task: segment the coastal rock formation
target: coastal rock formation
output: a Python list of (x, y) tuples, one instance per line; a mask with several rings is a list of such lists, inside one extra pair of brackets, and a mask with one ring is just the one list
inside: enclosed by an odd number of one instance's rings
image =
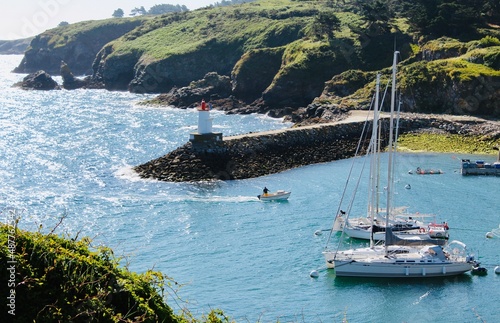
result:
[(63, 61), (61, 62), (60, 73), (63, 80), (63, 88), (70, 90), (86, 87), (88, 83), (89, 82), (75, 77), (74, 76), (67, 64)]
[[(53, 74), (59, 73), (59, 63), (63, 59), (75, 75), (92, 73), (92, 81), (86, 85), (65, 72), (65, 88), (98, 87), (110, 90), (126, 90), (136, 93), (161, 93), (157, 102), (180, 107), (190, 107), (203, 97), (229, 113), (265, 113), (303, 124), (334, 121), (347, 110), (368, 108), (373, 94), (375, 73), (386, 75), (391, 64), (394, 38), (401, 58), (399, 69), (406, 76), (399, 84), (403, 98), (402, 111), (500, 117), (500, 71), (500, 35), (496, 25), (478, 27), (470, 22), (464, 22), (464, 36), (451, 38), (414, 29), (411, 10), (390, 4), (394, 11), (388, 19), (372, 21), (373, 15), (353, 8), (360, 4), (340, 3), (287, 1), (272, 3), (265, 7), (249, 3), (237, 8), (207, 8), (186, 12), (145, 17), (113, 19), (77, 23), (48, 30), (34, 38), (16, 72), (24, 73), (42, 69)], [(204, 84), (212, 74), (217, 76), (218, 86)]]
[(185, 109), (186, 108), (191, 108), (195, 106), (203, 99), (212, 101), (229, 97), (231, 93), (231, 82), (228, 76), (221, 76), (214, 72), (206, 74), (203, 79), (193, 82), (188, 87), (174, 88), (167, 93), (161, 94), (150, 103), (159, 103)]
[(60, 89), (60, 87), (56, 81), (52, 79), (51, 75), (42, 70), (32, 73), (24, 77), (22, 81), (13, 85), (23, 88), (21, 89), (42, 90), (49, 90)]
[(59, 27), (45, 31), (33, 38), (19, 66), (13, 70), (17, 73), (32, 73), (40, 70), (44, 70), (54, 75), (58, 75), (60, 71), (60, 61), (65, 61), (76, 75), (92, 74), (91, 67), (96, 55), (106, 43), (116, 39), (140, 25), (146, 18), (117, 19), (113, 18), (99, 21), (86, 21)]

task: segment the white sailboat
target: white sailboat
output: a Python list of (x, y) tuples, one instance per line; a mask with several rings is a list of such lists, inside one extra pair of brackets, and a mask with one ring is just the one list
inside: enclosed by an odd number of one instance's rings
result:
[[(371, 219), (373, 228), (374, 219), (385, 218), (385, 243), (375, 246), (372, 231), (370, 247), (360, 248), (353, 248), (346, 250), (337, 249), (333, 250), (326, 248), (323, 252), (327, 267), (335, 269), (336, 276), (365, 277), (436, 277), (456, 275), (472, 270), (476, 263), (472, 256), (468, 254), (466, 247), (462, 242), (452, 241), (444, 248), (440, 245), (423, 243), (414, 237), (410, 239), (403, 238), (394, 235), (391, 223), (393, 210), (392, 206), (394, 142), (394, 115), (397, 63), (398, 52), (394, 52), (392, 79), (391, 108), (389, 127), (387, 182), (386, 192), (387, 196), (385, 215), (378, 214), (378, 189), (380, 177), (374, 175), (380, 161), (380, 150), (377, 142), (379, 137), (376, 122), (378, 118), (378, 90), (381, 76), (377, 76), (376, 108), (374, 110), (374, 123), (370, 147), (372, 154), (370, 158), (370, 181), (372, 189), (370, 193), (369, 204), (369, 215)], [(343, 226), (344, 235), (347, 226)]]
[[(448, 225), (444, 223), (437, 223), (435, 220), (436, 216), (431, 214), (411, 213), (407, 211), (408, 207), (392, 207), (389, 213), (386, 208), (380, 208), (380, 197), (382, 193), (380, 189), (381, 174), (380, 169), (381, 135), (381, 115), (379, 107), (379, 84), (377, 81), (377, 87), (376, 96), (374, 101), (372, 131), (369, 145), (367, 149), (367, 155), (370, 161), (369, 170), (369, 185), (370, 191), (369, 200), (367, 204), (367, 212), (365, 216), (352, 217), (350, 214), (351, 204), (346, 212), (339, 209), (333, 225), (333, 231), (342, 232), (352, 238), (368, 240), (381, 241), (385, 241), (385, 229), (387, 222), (392, 227), (392, 231), (396, 234), (413, 239), (427, 240), (431, 243), (441, 244), (445, 244), (449, 238)], [(396, 121), (394, 147), (396, 146), (397, 141), (399, 118)], [(394, 124), (393, 118), (394, 110), (390, 115), (391, 125)], [(399, 117), (399, 104), (397, 114)]]

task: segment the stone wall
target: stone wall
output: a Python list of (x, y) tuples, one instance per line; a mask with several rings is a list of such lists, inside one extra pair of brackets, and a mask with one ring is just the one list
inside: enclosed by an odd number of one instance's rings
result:
[(164, 156), (134, 168), (142, 177), (174, 182), (212, 180), (227, 180), (251, 178), (279, 172), (300, 166), (348, 158), (354, 155), (364, 123), (360, 122), (345, 124), (314, 126), (251, 134), (241, 136), (227, 137), (222, 141), (202, 144), (194, 144), (190, 142)]

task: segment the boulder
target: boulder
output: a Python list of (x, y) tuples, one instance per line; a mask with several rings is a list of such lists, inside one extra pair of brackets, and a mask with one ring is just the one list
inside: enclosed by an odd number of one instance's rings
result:
[(18, 86), (24, 89), (43, 90), (48, 90), (61, 89), (57, 82), (52, 79), (51, 75), (42, 70), (41, 70), (34, 73), (32, 73), (23, 78), (23, 81), (15, 84), (15, 86)]

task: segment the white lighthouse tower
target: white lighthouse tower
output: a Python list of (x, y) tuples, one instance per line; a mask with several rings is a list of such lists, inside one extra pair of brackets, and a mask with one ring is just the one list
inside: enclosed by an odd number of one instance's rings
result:
[(222, 133), (216, 133), (212, 132), (212, 123), (213, 119), (210, 116), (210, 108), (203, 99), (198, 109), (198, 127), (197, 132), (191, 132), (189, 141), (193, 142), (197, 142), (202, 143), (200, 142), (217, 141), (222, 141)]

